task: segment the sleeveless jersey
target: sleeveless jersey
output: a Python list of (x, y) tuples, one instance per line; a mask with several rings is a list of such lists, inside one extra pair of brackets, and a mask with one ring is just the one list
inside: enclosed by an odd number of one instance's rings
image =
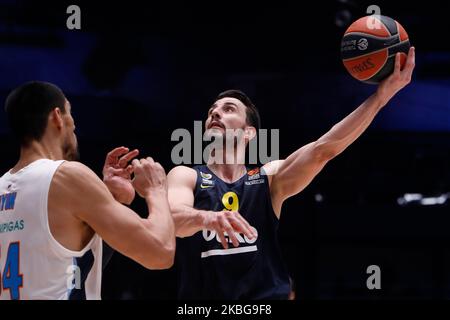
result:
[(50, 231), (48, 217), (48, 194), (52, 179), (59, 166), (63, 161), (54, 161), (47, 159), (41, 159), (31, 163), (12, 175), (9, 171), (0, 178), (0, 299), (100, 299), (101, 290), (102, 240), (96, 233), (87, 246), (80, 251), (72, 251), (62, 246), (52, 235)]
[(197, 178), (194, 194), (195, 198), (194, 205), (195, 209), (216, 211), (227, 210), (238, 211), (256, 230), (258, 235), (256, 239), (249, 239), (242, 234), (236, 234), (240, 245), (236, 248), (226, 236), (230, 248), (224, 249), (215, 231), (205, 230), (198, 232), (190, 237), (177, 239), (177, 245), (176, 258), (178, 274), (178, 295), (180, 299), (287, 299), (289, 292), (289, 276), (283, 261), (277, 238), (278, 220), (273, 210), (267, 176), (260, 171), (264, 169), (257, 168), (249, 171), (235, 183), (226, 183), (219, 178), (206, 166), (196, 166)]

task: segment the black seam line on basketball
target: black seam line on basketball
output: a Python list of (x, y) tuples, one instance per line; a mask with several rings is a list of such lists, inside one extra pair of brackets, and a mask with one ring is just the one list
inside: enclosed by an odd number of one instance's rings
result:
[(383, 80), (387, 78), (389, 75), (390, 74), (385, 75), (382, 79), (381, 77), (382, 80), (378, 80), (378, 81), (372, 79), (374, 79), (380, 76), (380, 75), (386, 67), (387, 66), (388, 66), (391, 61), (393, 66), (395, 69), (395, 60), (396, 59), (392, 59), (389, 56), (387, 60), (381, 69), (373, 75), (370, 79), (364, 80), (366, 83), (370, 83), (375, 84), (379, 83)]
[(355, 60), (366, 56), (374, 54), (380, 52), (384, 50), (388, 51), (388, 48), (384, 48), (374, 51), (366, 53), (366, 54), (351, 58), (343, 59), (341, 60), (344, 62)]
[[(391, 42), (400, 41), (400, 39), (398, 35), (393, 36), (384, 38), (381, 38), (363, 34), (355, 33), (351, 34), (350, 33), (346, 35), (342, 38), (341, 45), (341, 55), (344, 56), (348, 55), (348, 53), (343, 51), (342, 49), (346, 46), (344, 43), (346, 41), (356, 41), (356, 39), (351, 40), (347, 38), (349, 38), (355, 35), (358, 36), (362, 36), (367, 39), (371, 41), (385, 42), (380, 45), (385, 46), (383, 47), (383, 48), (375, 50), (376, 51), (371, 51), (371, 49), (367, 50), (359, 50), (362, 51), (367, 51), (364, 55), (372, 53), (388, 48), (393, 47), (391, 46), (395, 45), (399, 43), (393, 44), (388, 45), (390, 46), (386, 46), (388, 44)], [(381, 44), (379, 42), (378, 44), (374, 43), (373, 45), (379, 45)], [(353, 59), (353, 57), (349, 58), (345, 58), (345, 60), (349, 59)], [(350, 35), (350, 37), (346, 36)]]
[[(398, 34), (398, 27), (397, 29), (397, 33), (393, 34), (391, 33), (387, 25), (385, 24), (381, 18), (379, 19), (381, 22), (381, 23), (385, 28), (390, 35), (393, 36)], [(395, 19), (394, 22), (396, 22)]]
[(368, 34), (360, 32), (349, 32), (351, 33), (346, 33), (343, 38), (344, 38), (350, 35), (355, 35), (362, 36), (368, 38), (372, 38), (376, 40), (387, 40), (392, 39), (399, 36), (398, 35), (398, 34), (391, 36), (387, 36), (383, 37), (377, 36), (370, 34)]
[(405, 40), (396, 44), (392, 45), (386, 49), (388, 49), (388, 52), (393, 49), (397, 49), (395, 48), (403, 46), (407, 44), (409, 44), (410, 46), (409, 39), (408, 39), (406, 40)]
[(401, 39), (400, 28), (400, 24), (396, 21), (395, 22), (397, 29), (397, 33), (399, 37), (400, 41)]
[(359, 58), (374, 54), (384, 50), (390, 51), (388, 50), (393, 47), (398, 46), (405, 43), (405, 42), (409, 41), (409, 39), (404, 41), (386, 48), (383, 48), (378, 50), (372, 51), (362, 55), (356, 57), (344, 59), (341, 60), (345, 62), (349, 61), (359, 59)]
[(409, 55), (404, 52), (399, 51), (397, 52), (396, 52), (392, 54), (388, 55), (388, 58), (395, 56), (397, 53), (404, 54), (407, 56)]
[(356, 78), (361, 81), (365, 81), (370, 79), (378, 73), (379, 73), (386, 63), (388, 59), (387, 55), (384, 61), (376, 71), (376, 72), (372, 74), (372, 75), (368, 77), (363, 79), (360, 79)]
[(388, 33), (388, 34), (392, 36), (392, 35), (387, 27), (383, 22), (381, 18), (382, 17), (378, 18), (377, 18), (380, 22), (380, 23), (385, 29)]

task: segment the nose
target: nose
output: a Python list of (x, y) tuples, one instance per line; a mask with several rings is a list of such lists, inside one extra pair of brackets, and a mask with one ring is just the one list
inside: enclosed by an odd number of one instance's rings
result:
[(216, 108), (211, 112), (211, 116), (212, 120), (217, 120), (221, 118), (220, 111), (219, 113), (218, 108)]

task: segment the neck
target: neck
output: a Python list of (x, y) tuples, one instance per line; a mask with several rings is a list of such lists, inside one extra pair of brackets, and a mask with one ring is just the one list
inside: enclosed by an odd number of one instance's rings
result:
[(34, 141), (30, 142), (27, 146), (21, 146), (20, 152), (20, 156), (19, 160), (13, 168), (11, 172), (16, 172), (24, 167), (37, 160), (42, 159), (60, 160), (64, 158), (61, 148), (56, 146), (54, 143), (47, 143), (44, 138), (40, 141)]
[(220, 148), (214, 149), (211, 150), (207, 163), (208, 168), (214, 172), (221, 179), (226, 182), (233, 182), (237, 180), (243, 176), (246, 172), (245, 159), (245, 150), (246, 146), (244, 142), (240, 143), (239, 144), (235, 140), (233, 145), (227, 148), (227, 144), (222, 145)]
[[(216, 175), (226, 182), (233, 182), (239, 179), (245, 174), (246, 170), (245, 164), (243, 163), (245, 159), (245, 149), (244, 152), (244, 157), (241, 157), (241, 161), (238, 161), (239, 157), (237, 155), (239, 152), (238, 148), (228, 148), (224, 148), (220, 150), (213, 150), (210, 155), (208, 162), (208, 168), (213, 171)], [(218, 159), (222, 159), (221, 163), (219, 163)]]
[(241, 164), (218, 164), (212, 163), (207, 165), (210, 170), (214, 172), (214, 174), (224, 181), (230, 183), (235, 181), (239, 179), (246, 173), (246, 169), (245, 165)]

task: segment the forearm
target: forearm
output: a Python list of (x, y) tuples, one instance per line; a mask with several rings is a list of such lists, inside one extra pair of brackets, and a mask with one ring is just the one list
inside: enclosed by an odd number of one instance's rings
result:
[(281, 205), (286, 198), (303, 190), (320, 171), (328, 161), (342, 152), (364, 132), (384, 105), (400, 90), (410, 82), (415, 63), (415, 57), (414, 50), (412, 47), (409, 51), (407, 60), (404, 69), (401, 70), (400, 54), (397, 53), (394, 72), (378, 86), (376, 93), (371, 96), (365, 101), (354, 111), (340, 122), (335, 125), (324, 135), (317, 140), (301, 148), (289, 156), (286, 160), (281, 163), (280, 168), (275, 168), (275, 173), (271, 183), (272, 202), (276, 208), (281, 208)]
[(173, 219), (174, 220), (176, 236), (179, 237), (186, 237), (191, 236), (197, 232), (204, 229), (205, 215), (212, 213), (209, 211), (199, 210), (186, 205), (172, 205), (171, 207)]
[(113, 196), (116, 201), (125, 205), (130, 205), (133, 201), (135, 196), (135, 192), (132, 188), (128, 189), (130, 190), (124, 191), (123, 185), (121, 186), (115, 181), (108, 180), (104, 178), (103, 182)]
[(175, 236), (175, 228), (172, 216), (170, 211), (170, 207), (167, 200), (167, 193), (162, 191), (158, 191), (149, 195), (150, 196), (144, 200), (146, 200), (149, 212), (148, 220), (150, 221), (152, 226), (152, 230), (157, 238), (163, 243), (170, 243), (174, 242)]
[(367, 128), (384, 105), (386, 104), (385, 99), (381, 99), (377, 94), (374, 94), (366, 100), (353, 112), (331, 128), (327, 133), (317, 140), (316, 145), (322, 154), (326, 155), (326, 157), (331, 158), (339, 154), (343, 151), (361, 135)]
[(109, 190), (117, 202), (118, 200), (118, 202), (128, 206), (133, 202), (134, 198), (134, 194), (132, 195), (125, 195), (119, 192), (115, 192), (114, 190), (110, 189)]

